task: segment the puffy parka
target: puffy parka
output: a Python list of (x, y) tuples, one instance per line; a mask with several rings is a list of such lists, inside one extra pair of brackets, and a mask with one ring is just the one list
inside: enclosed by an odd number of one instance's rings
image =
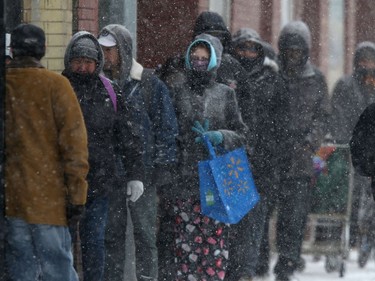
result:
[[(217, 130), (221, 132), (224, 137), (223, 145), (225, 149), (230, 150), (245, 144), (247, 128), (242, 119), (234, 90), (223, 84), (215, 82), (216, 71), (220, 64), (222, 51), (222, 46), (219, 40), (215, 37), (205, 34), (201, 34), (191, 43), (186, 54), (186, 64), (188, 75), (187, 81), (179, 87), (176, 87), (173, 96), (179, 126), (178, 145), (178, 167), (177, 171), (181, 184), (183, 178), (189, 178), (189, 184), (182, 187), (180, 184), (176, 185), (174, 194), (180, 194), (180, 196), (187, 196), (199, 194), (199, 188), (197, 183), (198, 175), (197, 169), (198, 161), (208, 159), (208, 154), (204, 144), (195, 143), (196, 134), (192, 130), (195, 121), (199, 121), (203, 124), (204, 120), (209, 120), (209, 130)], [(191, 68), (189, 60), (191, 47), (201, 41), (211, 47), (210, 63), (210, 70), (204, 72), (197, 75)]]
[[(117, 186), (120, 180), (118, 170), (116, 170), (116, 155), (120, 155), (121, 159), (127, 170), (127, 181), (132, 180), (138, 180), (143, 181), (144, 175), (144, 165), (142, 157), (142, 149), (143, 139), (137, 128), (139, 125), (136, 120), (132, 110), (124, 103), (117, 87), (113, 85), (116, 92), (117, 102), (117, 112), (116, 112), (109, 94), (99, 76), (104, 64), (104, 57), (100, 46), (95, 37), (87, 32), (78, 32), (72, 38), (66, 49), (64, 60), (65, 66), (63, 73), (70, 81), (75, 91), (83, 113), (88, 135), (89, 157), (90, 170), (88, 175), (89, 189), (89, 197), (104, 196), (113, 188)], [(71, 55), (72, 49), (76, 42), (83, 38), (89, 38), (94, 42), (98, 52), (98, 58), (96, 70), (92, 75), (80, 75), (72, 72), (70, 66)]]
[[(311, 37), (310, 32), (306, 24), (300, 21), (292, 21), (285, 26), (281, 31), (278, 43), (279, 49), (279, 58), (281, 74), (286, 84), (289, 106), (285, 113), (285, 137), (283, 143), (282, 151), (287, 155), (285, 162), (286, 172), (286, 176), (296, 178), (313, 176), (312, 157), (322, 142), (325, 134), (328, 131), (327, 124), (329, 112), (329, 100), (327, 84), (324, 76), (316, 67), (311, 64), (309, 57), (311, 45)], [(287, 50), (291, 48), (296, 48), (301, 50), (303, 55), (300, 60), (294, 66), (293, 76), (289, 74), (288, 68), (289, 60), (287, 54)]]

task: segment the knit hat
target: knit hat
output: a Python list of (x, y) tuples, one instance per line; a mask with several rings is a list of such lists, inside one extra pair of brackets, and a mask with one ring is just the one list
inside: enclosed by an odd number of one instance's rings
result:
[(11, 35), (11, 43), (10, 45), (12, 49), (12, 53), (14, 57), (23, 56), (30, 56), (35, 58), (40, 59), (45, 55), (45, 34), (43, 30), (39, 27), (31, 24), (19, 24), (13, 31)]
[(91, 59), (98, 61), (98, 50), (96, 45), (91, 38), (86, 37), (82, 37), (75, 42), (71, 50), (70, 56), (70, 60), (71, 59), (79, 57), (83, 57)]

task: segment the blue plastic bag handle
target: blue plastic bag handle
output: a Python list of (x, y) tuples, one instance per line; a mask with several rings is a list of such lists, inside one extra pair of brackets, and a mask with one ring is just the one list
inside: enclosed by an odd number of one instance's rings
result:
[(209, 139), (206, 135), (204, 135), (202, 136), (205, 144), (207, 148), (212, 159), (215, 159), (216, 158), (216, 154), (212, 144)]

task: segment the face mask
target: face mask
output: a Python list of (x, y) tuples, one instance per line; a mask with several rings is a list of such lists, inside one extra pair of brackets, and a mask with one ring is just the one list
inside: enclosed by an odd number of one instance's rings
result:
[(209, 60), (207, 59), (192, 59), (191, 62), (192, 70), (199, 71), (207, 71), (208, 66), (209, 62)]
[(251, 71), (254, 67), (261, 64), (263, 60), (258, 57), (259, 58), (251, 58), (243, 57), (239, 57), (238, 59), (240, 63), (247, 71)]
[(82, 73), (76, 73), (72, 72), (70, 76), (72, 80), (73, 81), (80, 84), (91, 83), (95, 78), (96, 80), (97, 75), (96, 74)]
[(363, 67), (358, 67), (355, 71), (356, 75), (358, 78), (363, 84), (364, 85), (373, 88), (375, 88), (375, 69), (371, 69)]

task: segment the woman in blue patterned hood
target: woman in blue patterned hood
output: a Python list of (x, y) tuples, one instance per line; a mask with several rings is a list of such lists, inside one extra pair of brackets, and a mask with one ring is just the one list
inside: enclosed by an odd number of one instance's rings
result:
[(229, 150), (243, 145), (247, 128), (242, 119), (237, 103), (234, 90), (223, 84), (215, 82), (216, 69), (220, 66), (222, 46), (219, 40), (211, 35), (201, 34), (188, 46), (185, 58), (185, 65), (187, 72), (188, 80), (174, 89), (173, 96), (179, 128), (178, 143), (178, 166), (176, 170), (176, 182), (171, 191), (171, 212), (175, 212), (172, 221), (175, 237), (173, 246), (177, 269), (176, 280), (224, 280), (228, 259), (227, 242), (228, 228), (223, 224), (206, 217), (201, 213), (200, 204), (198, 169), (198, 162), (207, 159), (208, 156), (200, 134), (196, 134), (192, 131), (192, 127), (201, 127), (207, 130), (201, 133), (206, 135), (214, 145), (222, 145)]

